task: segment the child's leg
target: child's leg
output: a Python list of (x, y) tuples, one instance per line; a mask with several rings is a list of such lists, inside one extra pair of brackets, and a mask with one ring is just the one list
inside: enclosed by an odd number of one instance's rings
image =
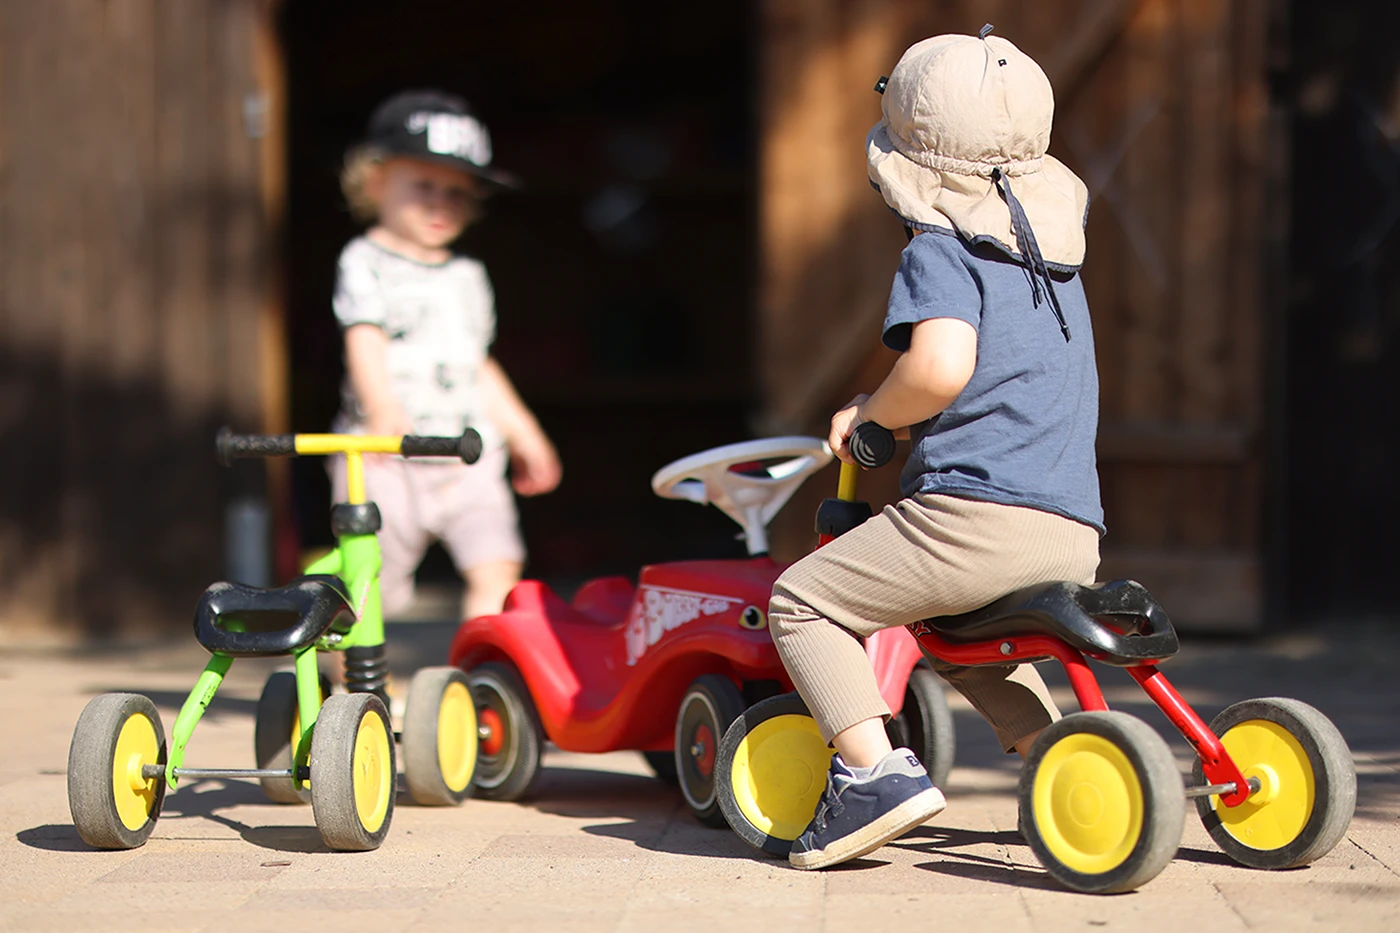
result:
[(467, 585), (462, 602), (462, 618), (467, 619), (499, 613), (502, 609), (506, 598), (511, 590), (520, 579), (523, 566), (522, 562), (509, 560), (495, 560), (469, 567), (463, 571)]
[[(386, 617), (402, 612), (411, 605), (414, 595), (414, 574), (431, 541), (415, 503), (408, 471), (410, 465), (399, 458), (383, 456), (366, 457), (364, 465), (366, 497), (377, 506), (381, 517), (381, 527), (378, 533), (382, 562), (379, 578), (382, 610)], [(344, 457), (335, 457), (331, 464), (333, 500), (338, 503), (347, 500)]]
[[(1097, 533), (1090, 527), (1043, 511), (930, 495), (899, 503), (789, 568), (776, 584), (770, 609), (770, 626), (784, 664), (829, 742), (847, 729), (860, 726), (852, 738), (874, 741), (870, 719), (889, 716), (863, 648), (851, 635), (866, 637), (883, 628), (976, 609), (1013, 590), (1046, 580), (1090, 580), (1098, 563)], [(1027, 722), (1040, 729), (1051, 720), (1042, 700), (1048, 697), (1033, 670), (1008, 684), (1005, 670), (996, 677), (1007, 693), (980, 707), (997, 730), (1014, 732)], [(1025, 733), (1012, 736), (1011, 745)]]
[(513, 495), (505, 476), (507, 461), (505, 450), (488, 451), (474, 466), (454, 465), (448, 467), (437, 491), (439, 534), (466, 583), (462, 604), (463, 619), (501, 612), (506, 596), (519, 580), (525, 559), (525, 550), (518, 526), (518, 518)]
[(975, 609), (1019, 587), (1046, 580), (1082, 577), (1097, 565), (1097, 535), (1094, 529), (1045, 513), (936, 495), (899, 503), (789, 568), (775, 584), (768, 617), (780, 657), (824, 735), (838, 750), (814, 820), (794, 843), (790, 863), (804, 869), (827, 867), (870, 852), (939, 812), (945, 802), (910, 751), (891, 752), (882, 725), (888, 713), (863, 647), (852, 635), (867, 636), (882, 628)]
[(999, 742), (1005, 751), (1016, 751), (1024, 757), (1034, 739), (1045, 728), (1061, 716), (1036, 668), (1030, 664), (982, 667), (963, 667), (930, 658), (932, 668), (959, 691), (992, 726)]

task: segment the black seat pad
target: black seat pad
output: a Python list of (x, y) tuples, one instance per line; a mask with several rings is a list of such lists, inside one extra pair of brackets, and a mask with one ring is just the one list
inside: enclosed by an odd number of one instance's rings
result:
[(1180, 643), (1167, 615), (1142, 585), (1127, 579), (1088, 586), (1065, 582), (1045, 583), (1019, 590), (982, 608), (964, 614), (927, 619), (922, 624), (950, 642), (962, 644), (1037, 634), (1055, 636), (1082, 652), (1113, 665), (1130, 666), (1175, 655)]
[[(223, 582), (212, 584), (202, 596), (195, 615), (194, 626), (197, 639), (210, 652), (237, 657), (293, 654), (309, 646), (335, 626), (348, 627), (355, 619), (345, 584), (334, 575), (307, 575), (279, 588), (265, 589), (240, 584)], [(289, 621), (288, 625), (276, 626), (279, 616)]]

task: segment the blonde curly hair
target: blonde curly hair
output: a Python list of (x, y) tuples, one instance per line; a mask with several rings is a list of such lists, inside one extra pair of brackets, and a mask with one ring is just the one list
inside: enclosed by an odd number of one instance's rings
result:
[(348, 152), (340, 173), (340, 185), (351, 215), (360, 223), (371, 224), (378, 218), (379, 207), (369, 196), (366, 189), (369, 176), (382, 164), (384, 157), (382, 152), (372, 146), (358, 146)]
[[(369, 195), (367, 190), (369, 177), (379, 170), (390, 156), (372, 145), (363, 145), (351, 149), (347, 154), (340, 173), (340, 185), (351, 215), (356, 221), (366, 225), (373, 225), (379, 218), (379, 206)], [(462, 173), (472, 179), (474, 196), (464, 216), (464, 225), (469, 225), (482, 218), (482, 201), (490, 194), (490, 190), (468, 173)]]

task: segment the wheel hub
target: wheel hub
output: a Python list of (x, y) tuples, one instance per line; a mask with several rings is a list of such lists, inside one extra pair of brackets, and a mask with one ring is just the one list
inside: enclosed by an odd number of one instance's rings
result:
[(498, 755), (503, 749), (505, 742), (504, 724), (501, 716), (496, 710), (490, 707), (482, 707), (479, 711), (479, 725), (478, 732), (480, 739), (480, 749), (483, 754), (489, 756)]

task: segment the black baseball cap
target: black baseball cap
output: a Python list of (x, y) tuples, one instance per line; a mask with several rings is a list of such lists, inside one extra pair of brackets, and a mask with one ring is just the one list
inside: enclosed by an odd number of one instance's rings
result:
[(515, 188), (519, 182), (512, 174), (491, 167), (493, 154), (490, 136), (486, 128), (462, 98), (437, 90), (417, 90), (399, 93), (380, 104), (371, 115), (363, 145), (392, 156), (401, 156), (444, 165), (464, 171), (503, 187)]

